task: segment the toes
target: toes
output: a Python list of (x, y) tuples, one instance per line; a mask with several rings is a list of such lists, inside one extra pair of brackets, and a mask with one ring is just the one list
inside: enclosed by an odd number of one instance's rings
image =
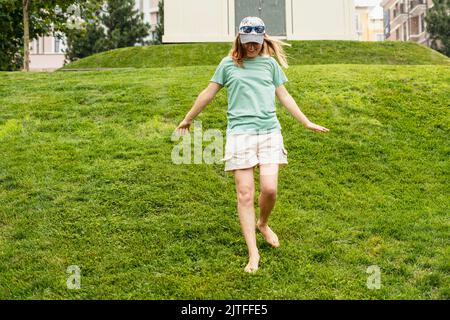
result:
[(272, 240), (272, 245), (276, 247), (277, 247), (281, 244), (279, 244), (279, 240), (277, 236), (275, 235), (273, 239)]
[(257, 271), (259, 267), (259, 258), (258, 256), (257, 260), (250, 259), (249, 263), (247, 265), (244, 270), (248, 273), (253, 273)]
[(253, 273), (257, 271), (258, 269), (258, 267), (246, 267), (245, 270), (247, 273)]
[(277, 241), (272, 241), (268, 243), (270, 244), (270, 245), (274, 247), (279, 247), (279, 242)]
[(267, 228), (267, 229), (263, 231), (260, 228), (260, 230), (264, 237), (267, 243), (268, 242), (271, 246), (275, 247), (279, 247), (279, 240), (276, 234), (268, 227)]

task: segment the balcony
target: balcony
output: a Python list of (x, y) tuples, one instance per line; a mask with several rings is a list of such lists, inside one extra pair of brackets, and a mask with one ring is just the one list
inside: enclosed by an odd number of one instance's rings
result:
[(417, 16), (422, 14), (426, 11), (427, 7), (426, 2), (425, 0), (414, 0), (410, 2), (410, 12), (411, 16)]
[(395, 13), (395, 16), (391, 23), (391, 29), (395, 29), (397, 26), (402, 24), (406, 21), (408, 20), (408, 13), (406, 12), (400, 11), (399, 13)]
[(427, 33), (425, 31), (418, 34), (411, 34), (410, 37), (411, 40), (421, 44), (425, 43), (427, 41), (428, 37)]
[(426, 7), (426, 0), (411, 0), (410, 3), (410, 8), (412, 9), (419, 5), (425, 5)]
[(392, 5), (398, 0), (383, 0), (380, 4), (382, 7), (387, 8), (391, 7), (391, 5)]

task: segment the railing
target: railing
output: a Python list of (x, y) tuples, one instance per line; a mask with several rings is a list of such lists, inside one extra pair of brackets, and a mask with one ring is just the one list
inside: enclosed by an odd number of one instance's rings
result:
[[(409, 0), (402, 2), (399, 1), (388, 11), (391, 17), (388, 31), (385, 30), (386, 35), (391, 30), (396, 30), (398, 35), (400, 28), (408, 27), (402, 30), (405, 32), (405, 37), (401, 37), (405, 40), (412, 40), (420, 43), (424, 43), (428, 41), (428, 36), (423, 23), (423, 15), (426, 15), (426, 10), (431, 7), (427, 0)], [(388, 2), (382, 2), (385, 4)]]
[(424, 12), (425, 11), (427, 6), (426, 1), (420, 0), (412, 0), (410, 4), (410, 13), (414, 15), (420, 14)]
[(413, 0), (411, 1), (410, 2), (410, 8), (411, 10), (415, 8), (416, 6), (421, 5), (426, 5), (426, 0)]
[(393, 11), (393, 17), (394, 19), (399, 16), (403, 14), (407, 14), (408, 12), (406, 6), (402, 3), (397, 3), (394, 8)]

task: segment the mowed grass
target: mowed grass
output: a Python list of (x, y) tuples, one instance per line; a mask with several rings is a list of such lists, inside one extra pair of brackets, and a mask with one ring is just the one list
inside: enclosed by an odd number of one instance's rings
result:
[[(0, 73), (0, 299), (449, 299), (449, 170), (450, 68), (445, 66), (348, 65), (292, 66), (285, 71), (290, 81), (285, 85), (305, 114), (312, 120), (331, 129), (326, 135), (307, 131), (276, 101), (290, 165), (280, 170), (278, 197), (270, 225), (279, 235), (281, 248), (271, 249), (259, 233), (257, 238), (262, 258), (259, 271), (254, 275), (244, 274), (247, 253), (237, 214), (234, 178), (223, 170), (223, 164), (172, 164), (171, 151), (180, 141), (171, 141), (171, 134), (212, 76), (216, 66), (197, 66), (92, 72), (22, 73)], [(224, 88), (199, 116), (203, 129), (226, 129), (226, 92)], [(81, 290), (68, 290), (66, 268), (75, 264), (81, 268)], [(367, 267), (377, 265), (381, 272), (381, 288), (373, 291), (367, 288)]]
[[(321, 40), (319, 41), (285, 41), (293, 46), (284, 46), (290, 65), (333, 64), (387, 64), (426, 65), (430, 64), (443, 65), (450, 65), (450, 59), (436, 51), (413, 42), (396, 42), (392, 41), (380, 42), (372, 42), (332, 40)], [(231, 43), (190, 43), (188, 44), (171, 44), (152, 46), (122, 48), (93, 55), (66, 65), (63, 69), (106, 68), (137, 68), (170, 67), (202, 65), (217, 65), (223, 57), (231, 48)]]

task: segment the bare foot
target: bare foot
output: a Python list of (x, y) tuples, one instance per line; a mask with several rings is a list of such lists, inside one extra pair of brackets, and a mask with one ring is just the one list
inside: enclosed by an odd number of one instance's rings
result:
[(244, 270), (248, 273), (253, 273), (257, 271), (258, 270), (258, 266), (260, 258), (260, 257), (258, 254), (257, 256), (251, 257), (250, 256), (249, 261), (247, 265)]
[(259, 230), (263, 235), (265, 239), (272, 247), (276, 248), (280, 246), (278, 237), (277, 236), (271, 229), (268, 225), (266, 225), (262, 226), (258, 219), (257, 226)]

